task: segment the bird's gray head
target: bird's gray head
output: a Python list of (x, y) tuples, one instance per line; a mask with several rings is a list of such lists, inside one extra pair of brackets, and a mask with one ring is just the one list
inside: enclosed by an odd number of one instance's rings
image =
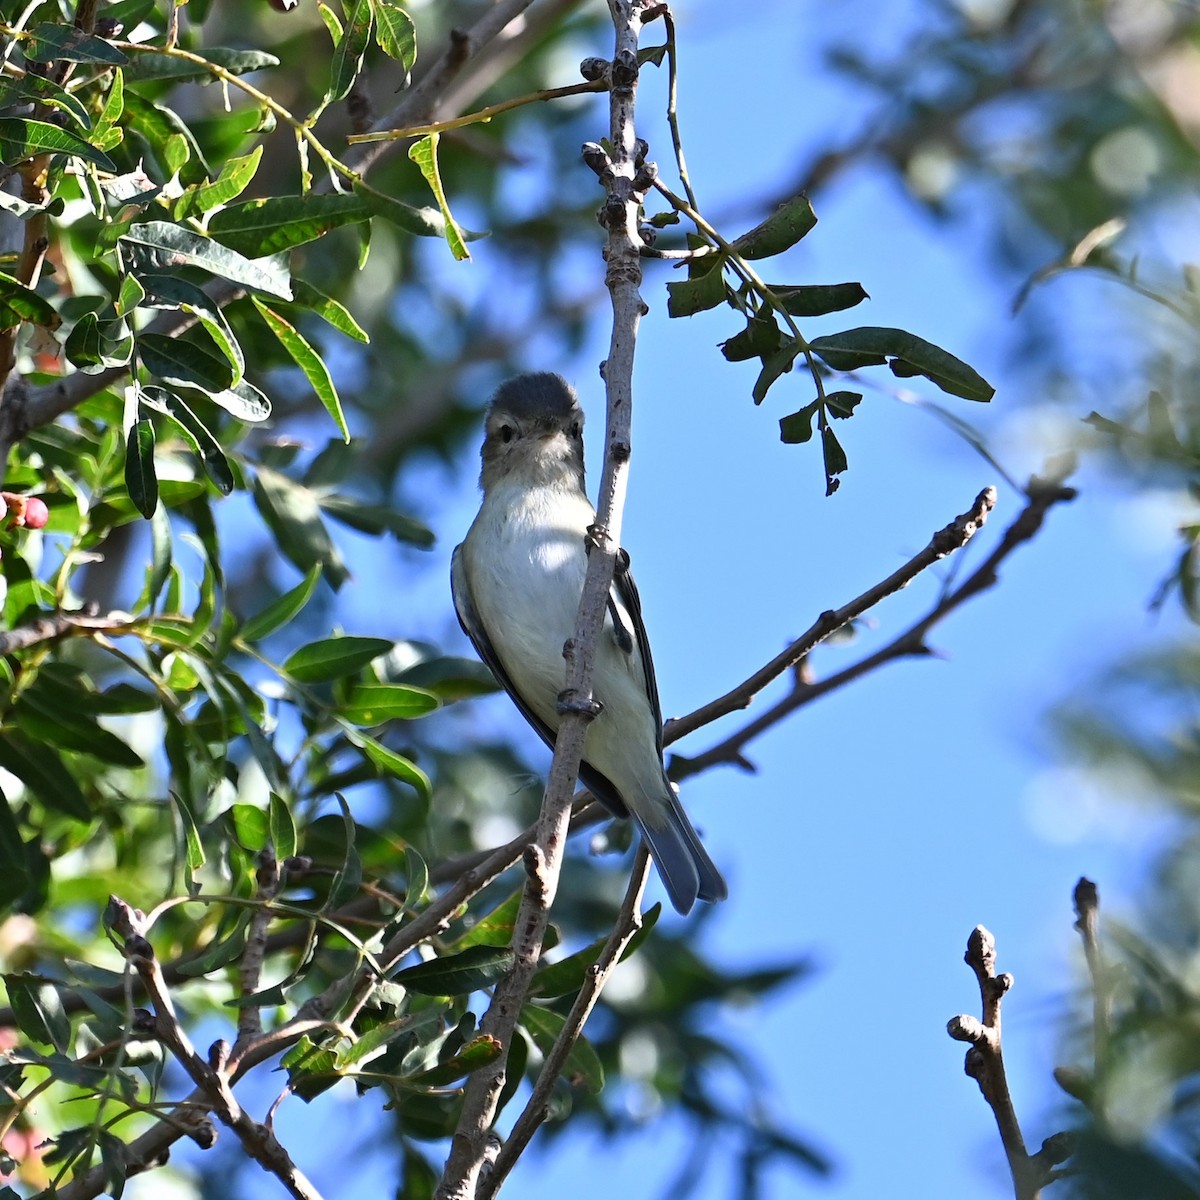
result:
[(512, 479), (530, 487), (561, 483), (585, 488), (582, 433), (584, 415), (573, 389), (561, 376), (548, 372), (523, 374), (503, 383), (492, 399), (486, 417), (482, 459), (481, 487), (486, 492), (495, 485)]

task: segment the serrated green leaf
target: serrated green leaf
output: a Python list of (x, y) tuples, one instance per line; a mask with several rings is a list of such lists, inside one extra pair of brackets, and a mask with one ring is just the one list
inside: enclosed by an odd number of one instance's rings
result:
[(806, 195), (800, 194), (781, 204), (767, 219), (732, 243), (733, 252), (748, 260), (764, 259), (782, 253), (803, 238), (818, 222)]
[(302, 196), (267, 197), (230, 206), (215, 213), (208, 223), (208, 232), (224, 245), (252, 259), (276, 253), (318, 239), (331, 230), (345, 225), (368, 220), (373, 210), (362, 197), (356, 194), (310, 194)]
[(326, 96), (327, 101), (335, 101), (343, 99), (349, 91), (361, 69), (365, 52), (370, 41), (374, 18), (370, 0), (344, 0), (345, 23), (343, 33), (336, 46), (332, 60), (330, 84)]
[(357, 684), (346, 700), (337, 706), (338, 715), (352, 724), (372, 728), (392, 719), (416, 719), (437, 709), (441, 703), (437, 695), (428, 690), (399, 684), (372, 684)]
[[(581, 1034), (571, 1047), (564, 1065), (564, 1074), (569, 1082), (584, 1085), (591, 1094), (598, 1094), (604, 1087), (604, 1070), (599, 1058), (591, 1045)], [(566, 1024), (565, 1018), (558, 1013), (535, 1004), (527, 1004), (521, 1009), (520, 1023), (528, 1031), (534, 1042), (545, 1056), (549, 1054)]]
[(393, 643), (386, 639), (349, 636), (338, 636), (317, 641), (295, 651), (282, 665), (283, 671), (300, 682), (309, 684), (329, 682), (355, 673), (374, 659), (391, 651)]
[(125, 482), (130, 499), (145, 518), (151, 519), (158, 505), (158, 484), (154, 462), (155, 440), (153, 424), (149, 419), (142, 419), (135, 422), (129, 431), (126, 445)]
[(405, 70), (405, 78), (401, 86), (407, 86), (408, 75), (415, 63), (417, 52), (415, 29), (407, 12), (393, 0), (375, 0), (376, 40), (385, 54), (402, 64)]
[(457, 261), (470, 260), (470, 254), (466, 247), (463, 233), (451, 213), (441, 179), (438, 163), (438, 148), (440, 136), (436, 131), (416, 141), (409, 149), (408, 158), (417, 165), (431, 190), (445, 223), (444, 235), (453, 256)]
[(108, 42), (68, 25), (43, 22), (31, 29), (31, 38), (22, 45), (23, 52), (26, 58), (37, 62), (46, 63), (55, 61), (86, 62), (108, 65), (123, 65), (129, 61), (124, 53)]
[(971, 400), (986, 402), (994, 396), (994, 388), (968, 365), (946, 351), (906, 331), (884, 327), (862, 327), (815, 339), (810, 348), (833, 369), (843, 371), (881, 364), (887, 359), (894, 374), (901, 377), (921, 375), (929, 379), (945, 392)]
[(9, 167), (40, 153), (63, 153), (92, 162), (107, 171), (116, 172), (117, 168), (108, 156), (76, 135), (47, 122), (25, 118), (0, 117), (0, 163)]
[(62, 321), (61, 316), (46, 299), (10, 275), (0, 272), (0, 329), (9, 329), (25, 321), (53, 330), (58, 328)]
[(456, 954), (443, 956), (398, 972), (392, 979), (411, 991), (425, 995), (446, 996), (465, 995), (488, 987), (503, 977), (511, 967), (513, 960), (512, 951), (505, 947), (475, 946)]
[(261, 640), (289, 623), (305, 606), (313, 594), (322, 573), (320, 565), (311, 567), (302, 582), (282, 595), (244, 623), (239, 635), (244, 641), (251, 643)]
[(217, 276), (288, 301), (292, 296), (286, 265), (271, 259), (251, 260), (219, 242), (167, 222), (151, 221), (133, 225), (118, 239), (132, 249), (149, 269), (168, 272), (183, 266), (197, 266)]
[(256, 308), (280, 343), (301, 370), (340, 432), (345, 443), (350, 441), (350, 434), (338, 394), (331, 375), (322, 358), (290, 323), (256, 298), (252, 298)]
[(336, 329), (357, 341), (365, 344), (369, 344), (369, 337), (345, 307), (310, 284), (300, 279), (293, 279), (294, 304), (315, 313)]

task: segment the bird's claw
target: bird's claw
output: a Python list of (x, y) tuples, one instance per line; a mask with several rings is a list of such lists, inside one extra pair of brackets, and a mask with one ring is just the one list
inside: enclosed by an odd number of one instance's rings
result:
[(581, 714), (593, 719), (603, 711), (603, 704), (594, 698), (580, 695), (575, 689), (568, 688), (558, 694), (557, 698), (556, 711), (563, 716), (574, 713)]

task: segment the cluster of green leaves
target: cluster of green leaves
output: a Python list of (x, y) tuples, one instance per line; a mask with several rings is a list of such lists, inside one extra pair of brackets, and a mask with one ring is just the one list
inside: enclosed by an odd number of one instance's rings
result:
[[(780, 437), (786, 443), (803, 443), (820, 434), (827, 496), (835, 491), (849, 463), (831, 421), (851, 418), (863, 397), (859, 390), (825, 390), (827, 376), (887, 364), (897, 378), (923, 376), (950, 394), (976, 401), (990, 401), (995, 391), (975, 370), (948, 352), (904, 330), (884, 327), (858, 327), (809, 339), (803, 335), (795, 318), (814, 318), (851, 308), (869, 298), (861, 283), (785, 285), (764, 283), (752, 264), (784, 254), (816, 226), (817, 218), (806, 196), (798, 195), (780, 206), (759, 225), (731, 242), (716, 238), (702, 223), (688, 238), (687, 279), (667, 283), (669, 315), (681, 318), (726, 305), (746, 320), (744, 328), (721, 344), (721, 352), (730, 363), (758, 359), (761, 368), (751, 390), (754, 403), (761, 404), (774, 384), (803, 357), (816, 390), (816, 398), (797, 411), (780, 419)], [(659, 225), (673, 223), (679, 215), (672, 210), (656, 219)]]

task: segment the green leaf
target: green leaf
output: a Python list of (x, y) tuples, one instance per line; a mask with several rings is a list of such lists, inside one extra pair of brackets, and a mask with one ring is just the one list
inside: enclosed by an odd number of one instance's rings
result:
[(310, 684), (329, 682), (355, 673), (374, 659), (391, 651), (395, 643), (386, 639), (348, 636), (338, 636), (317, 641), (295, 651), (283, 664), (283, 671), (299, 682)]
[(151, 269), (167, 272), (174, 271), (183, 266), (196, 266), (225, 279), (288, 301), (292, 296), (287, 265), (269, 259), (251, 260), (213, 239), (201, 236), (169, 222), (151, 221), (133, 225), (119, 239), (134, 251), (143, 264)]
[(5, 79), (0, 87), (0, 103), (6, 108), (21, 101), (41, 103), (67, 114), (86, 132), (93, 124), (87, 110), (77, 97), (49, 78), (28, 72), (21, 80)]
[[(418, 236), (442, 237), (446, 235), (447, 226), (443, 215), (438, 209), (426, 206), (418, 207), (407, 204), (376, 190), (364, 181), (359, 180), (354, 182), (354, 191), (368, 203), (373, 215), (379, 216), (401, 229)], [(487, 235), (464, 230), (460, 230), (467, 242)], [(369, 226), (363, 226), (364, 232), (369, 232)]]
[(115, 309), (119, 317), (125, 318), (140, 305), (145, 298), (146, 292), (137, 278), (131, 274), (127, 274), (122, 277)]
[(265, 421), (270, 417), (272, 409), (269, 399), (254, 385), (244, 378), (231, 388), (209, 394), (210, 399), (243, 422), (254, 423)]
[(180, 203), (184, 205), (185, 211), (175, 211), (173, 215), (179, 219), (194, 212), (205, 213), (218, 206), (227, 204), (241, 194), (254, 178), (262, 158), (263, 148), (260, 144), (247, 155), (231, 158), (223, 165), (217, 178), (195, 186), (182, 196)]
[(22, 1033), (36, 1043), (53, 1046), (60, 1051), (66, 1052), (70, 1042), (70, 1021), (63, 1007), (58, 990), (42, 977), (34, 974), (5, 974), (3, 978), (8, 1001)]
[(231, 815), (235, 836), (242, 846), (253, 853), (257, 853), (266, 847), (270, 834), (270, 826), (268, 814), (257, 806), (246, 804), (234, 804), (231, 809)]
[[(216, 77), (209, 68), (158, 49), (138, 47), (124, 71), (128, 78), (140, 80), (159, 79), (213, 81)], [(279, 59), (273, 55), (259, 50), (239, 50), (217, 47), (205, 47), (203, 53), (205, 60), (220, 67), (231, 74), (240, 75), (279, 66)]]
[(301, 196), (270, 197), (248, 201), (222, 209), (208, 221), (208, 232), (224, 245), (252, 259), (276, 253), (318, 239), (334, 228), (368, 220), (373, 211), (361, 196), (353, 194), (308, 194)]
[(141, 757), (126, 743), (80, 711), (66, 710), (60, 703), (48, 702), (35, 688), (25, 692), (13, 711), (18, 727), (35, 740), (43, 744), (90, 755), (113, 765), (130, 769), (139, 769), (145, 765)]
[(232, 472), (223, 449), (217, 439), (199, 419), (182, 398), (167, 389), (151, 385), (139, 386), (139, 399), (142, 404), (167, 416), (201, 460), (209, 476), (220, 491), (227, 495), (232, 491), (234, 484)]
[(177, 309), (197, 317), (217, 347), (228, 361), (233, 372), (231, 386), (240, 382), (245, 370), (245, 362), (240, 344), (219, 306), (198, 286), (176, 274), (144, 273), (139, 280), (150, 298), (148, 307)]
[(43, 745), (31, 745), (19, 732), (8, 730), (0, 740), (0, 766), (21, 780), (32, 793), (47, 807), (79, 821), (88, 822), (92, 819), (91, 808), (74, 777), (65, 767), (57, 753), (50, 747)]
[(793, 362), (800, 352), (799, 343), (794, 339), (789, 338), (777, 351), (765, 360), (752, 390), (752, 396), (755, 404), (761, 404), (770, 388), (779, 377), (791, 370)]
[(524, 889), (518, 888), (496, 907), (480, 919), (469, 929), (449, 944), (452, 950), (459, 951), (475, 946), (506, 947), (510, 945)]
[(135, 422), (129, 431), (126, 448), (125, 477), (126, 487), (131, 500), (145, 518), (151, 519), (158, 505), (158, 484), (154, 462), (155, 440), (153, 424), (149, 419), (142, 419)]
[(27, 890), (31, 879), (24, 842), (10, 804), (0, 790), (0, 909), (6, 909)]
[(198, 388), (210, 394), (219, 393), (229, 389), (233, 381), (233, 367), (226, 359), (216, 357), (194, 343), (158, 334), (142, 333), (137, 342), (139, 356), (147, 371), (168, 383)]
[(832, 495), (840, 485), (839, 475), (848, 469), (848, 461), (844, 451), (830, 425), (826, 424), (822, 429), (822, 447), (826, 484), (826, 496)]
[(748, 260), (764, 259), (781, 253), (800, 241), (818, 222), (806, 196), (799, 194), (778, 207), (767, 219), (732, 243), (732, 252)]
[(429, 888), (429, 873), (427, 865), (422, 857), (411, 845), (405, 847), (404, 877), (406, 882), (405, 891), (405, 905), (411, 907), (423, 900)]
[(65, 351), (69, 360), (86, 374), (94, 374), (107, 368), (126, 366), (131, 360), (134, 342), (127, 323), (122, 320), (100, 322), (94, 312), (87, 312), (75, 324), (65, 343)]
[(191, 809), (181, 797), (172, 791), (170, 797), (177, 812), (183, 829), (186, 852), (186, 863), (189, 871), (197, 871), (204, 865), (206, 858), (196, 821)]
[(92, 162), (107, 171), (116, 172), (117, 168), (108, 156), (77, 136), (55, 125), (43, 121), (13, 117), (0, 117), (0, 163), (9, 167), (40, 153), (63, 153)]
[(8, 274), (0, 272), (0, 329), (9, 329), (25, 321), (53, 330), (60, 326), (62, 318), (49, 302), (37, 293)]
[(307, 572), (315, 562), (321, 564), (326, 579), (335, 590), (348, 576), (348, 572), (324, 525), (316, 498), (311, 490), (266, 467), (258, 467), (254, 483), (254, 500), (264, 520), (275, 536), (279, 549), (301, 570)]
[(244, 623), (239, 636), (248, 643), (259, 641), (288, 624), (307, 604), (314, 592), (322, 573), (320, 565), (313, 565), (300, 584), (282, 595)]
[(126, 55), (108, 42), (68, 25), (43, 22), (32, 29), (30, 41), (23, 44), (23, 52), (26, 58), (37, 62), (46, 63), (55, 61), (86, 62), (108, 65), (123, 65), (129, 61)]
[(721, 350), (724, 357), (730, 362), (745, 361), (756, 357), (765, 360), (780, 348), (784, 334), (772, 316), (754, 316), (748, 320), (746, 328), (721, 344)]
[(392, 0), (375, 0), (376, 40), (385, 54), (402, 64), (406, 73), (403, 86), (407, 86), (407, 75), (414, 65), (417, 54), (415, 31), (412, 20), (404, 9)]
[(322, 495), (319, 502), (323, 511), (352, 528), (376, 536), (386, 532), (403, 542), (423, 548), (431, 547), (435, 540), (433, 532), (427, 527), (414, 519), (387, 507), (363, 503), (351, 498), (335, 494)]
[(446, 996), (465, 995), (488, 987), (502, 978), (512, 966), (513, 954), (507, 947), (475, 946), (456, 954), (448, 955), (401, 970), (392, 979), (410, 991), (425, 995)]
[(906, 331), (884, 327), (862, 327), (815, 339), (809, 346), (834, 370), (845, 371), (882, 364), (889, 359), (892, 372), (900, 377), (924, 375), (945, 392), (967, 399), (986, 403), (994, 396), (994, 388), (968, 365), (944, 350)]
[(339, 715), (352, 724), (372, 728), (392, 719), (414, 719), (426, 715), (439, 707), (441, 702), (432, 691), (399, 684), (372, 684), (357, 684), (347, 699), (338, 706)]
[(345, 26), (342, 35), (335, 49), (331, 66), (331, 80), (326, 96), (326, 101), (335, 101), (343, 99), (349, 91), (361, 69), (366, 49), (370, 41), (373, 23), (373, 14), (370, 0), (344, 0)]
[(827, 410), (830, 416), (839, 419), (849, 418), (863, 398), (861, 393), (841, 390), (826, 394), (825, 401)]
[(456, 261), (471, 259), (465, 244), (463, 233), (451, 214), (440, 176), (437, 153), (440, 136), (436, 131), (420, 139), (409, 148), (408, 156), (418, 167), (433, 193), (435, 200), (445, 222), (445, 238)]
[(798, 444), (810, 441), (813, 433), (813, 420), (822, 405), (817, 399), (800, 410), (779, 419), (781, 442), (792, 444)]
[(713, 268), (690, 278), (667, 283), (668, 299), (668, 315), (673, 318), (686, 317), (717, 307), (726, 301), (728, 290), (720, 261), (714, 260)]
[[(583, 1085), (591, 1094), (600, 1094), (604, 1085), (604, 1070), (599, 1058), (591, 1044), (580, 1035), (569, 1051), (564, 1067), (564, 1075), (570, 1083)], [(566, 1024), (565, 1018), (556, 1012), (534, 1004), (527, 1004), (521, 1010), (520, 1021), (544, 1055), (549, 1054)]]
[(298, 842), (296, 825), (289, 806), (277, 793), (273, 792), (270, 794), (269, 813), (269, 822), (270, 838), (277, 860), (281, 863), (296, 854)]
[(828, 285), (771, 285), (772, 292), (788, 313), (804, 317), (817, 316), (853, 307), (870, 297), (859, 282), (848, 282)]
[(350, 434), (338, 394), (331, 376), (322, 358), (291, 324), (257, 299), (253, 298), (255, 306), (281, 344), (301, 370), (338, 428), (345, 442), (350, 442)]
[[(546, 998), (551, 998), (577, 993), (582, 986), (588, 972), (597, 961), (607, 941), (607, 934), (573, 954), (554, 963), (542, 965), (534, 976), (530, 994)], [(643, 914), (641, 926), (632, 937), (621, 956), (621, 961), (628, 959), (641, 947), (658, 921), (662, 911), (662, 904), (655, 904)]]
[(404, 1077), (404, 1085), (414, 1087), (444, 1087), (481, 1068), (499, 1059), (504, 1051), (500, 1041), (491, 1035), (480, 1035), (470, 1041), (457, 1053), (436, 1065), (414, 1075)]
[(432, 792), (429, 777), (409, 759), (388, 748), (372, 737), (358, 730), (339, 718), (338, 723), (349, 742), (359, 748), (372, 764), (383, 774), (397, 779), (412, 786), (423, 799), (427, 800)]
[(369, 344), (369, 337), (345, 307), (303, 280), (293, 278), (294, 305), (315, 313), (340, 332), (364, 344)]

